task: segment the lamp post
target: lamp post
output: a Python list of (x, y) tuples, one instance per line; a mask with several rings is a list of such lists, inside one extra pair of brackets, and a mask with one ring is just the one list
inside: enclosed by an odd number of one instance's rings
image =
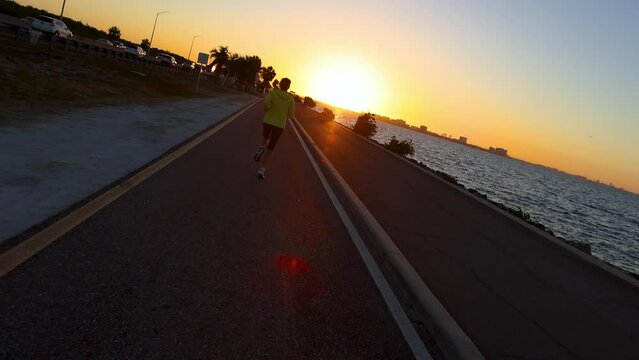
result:
[(201, 35), (195, 35), (194, 37), (193, 35), (191, 46), (189, 52), (189, 54), (187, 60), (191, 61), (190, 60), (191, 53), (195, 38), (201, 37)]
[(63, 15), (65, 6), (66, 0), (63, 0), (63, 4), (61, 12), (59, 19), (60, 20), (62, 20)]
[(159, 15), (169, 13), (168, 11), (164, 11), (162, 12), (158, 12), (156, 15), (156, 16), (152, 33), (151, 38), (149, 44), (149, 55), (150, 55), (152, 47), (152, 43), (157, 22)]

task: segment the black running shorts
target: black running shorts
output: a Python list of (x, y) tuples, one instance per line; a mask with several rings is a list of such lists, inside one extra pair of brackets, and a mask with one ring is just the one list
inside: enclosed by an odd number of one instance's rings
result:
[(281, 135), (283, 131), (283, 129), (279, 127), (269, 124), (264, 123), (263, 126), (263, 137), (265, 138), (269, 138), (268, 147), (266, 147), (270, 150), (273, 150)]

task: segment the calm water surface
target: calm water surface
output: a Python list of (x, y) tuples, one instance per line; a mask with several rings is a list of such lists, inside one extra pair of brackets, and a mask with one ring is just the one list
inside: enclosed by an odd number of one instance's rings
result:
[[(387, 143), (393, 135), (401, 140), (412, 139), (415, 150), (414, 159), (432, 168), (454, 176), (461, 184), (487, 195), (490, 199), (515, 208), (519, 207), (525, 212), (530, 214), (531, 219), (548, 227), (556, 234), (567, 239), (590, 244), (594, 255), (625, 270), (639, 274), (639, 196), (557, 171), (492, 154), (453, 142), (384, 123), (378, 121), (378, 132), (373, 138), (378, 142)], [(337, 114), (337, 121), (351, 128), (355, 122), (355, 117)]]

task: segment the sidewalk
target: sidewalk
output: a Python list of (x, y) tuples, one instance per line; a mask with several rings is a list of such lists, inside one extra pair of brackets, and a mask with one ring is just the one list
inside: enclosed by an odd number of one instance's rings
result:
[(0, 125), (0, 244), (5, 240), (47, 219), (140, 167), (201, 130), (211, 126), (255, 99), (247, 95), (227, 95), (213, 98), (176, 101), (164, 104), (117, 106), (108, 106), (35, 116), (25, 114), (24, 118)]

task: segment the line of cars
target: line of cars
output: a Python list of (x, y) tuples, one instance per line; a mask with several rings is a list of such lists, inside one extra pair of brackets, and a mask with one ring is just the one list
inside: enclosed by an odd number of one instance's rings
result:
[[(40, 32), (55, 35), (55, 36), (68, 39), (73, 37), (73, 33), (69, 30), (67, 26), (63, 21), (47, 16), (42, 15), (37, 18), (31, 17), (25, 17), (20, 20), (28, 23), (29, 27)], [(148, 55), (139, 45), (126, 45), (120, 41), (111, 41), (107, 39), (98, 39), (97, 42), (104, 45), (114, 47), (123, 51), (126, 56), (137, 57), (144, 57)], [(165, 53), (161, 53), (154, 58), (162, 64), (173, 66), (178, 66), (176, 59), (170, 55)], [(200, 66), (188, 60), (181, 63), (179, 67), (192, 70), (201, 68)]]
[(120, 41), (111, 41), (107, 39), (102, 38), (95, 41), (104, 45), (114, 47), (118, 49), (122, 49), (126, 55), (136, 56), (139, 57), (143, 57), (147, 55), (146, 51), (143, 50), (140, 46), (134, 45), (126, 45)]
[[(98, 39), (97, 42), (106, 45), (111, 46), (122, 49), (128, 55), (140, 57), (146, 56), (147, 54), (140, 46), (134, 45), (130, 45), (128, 46), (123, 43), (119, 41), (111, 41), (107, 39)], [(158, 61), (162, 64), (173, 66), (178, 66), (178, 63), (174, 56), (165, 53), (161, 53), (154, 57)], [(197, 68), (195, 63), (187, 60), (181, 63), (180, 66), (181, 68), (193, 70)]]

